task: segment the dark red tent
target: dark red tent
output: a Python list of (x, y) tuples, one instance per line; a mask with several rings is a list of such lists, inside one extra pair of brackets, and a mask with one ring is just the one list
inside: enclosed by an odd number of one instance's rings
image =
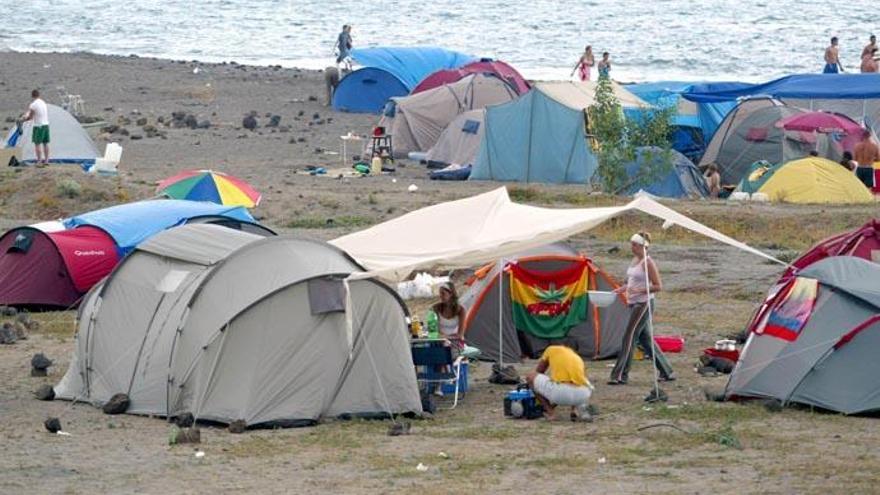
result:
[(822, 259), (834, 256), (853, 256), (880, 263), (880, 219), (874, 219), (860, 227), (831, 237), (820, 242), (792, 262), (791, 267), (782, 275), (782, 281), (789, 279), (793, 274)]
[(88, 225), (70, 230), (47, 233), (31, 227), (21, 227), (10, 230), (0, 238), (0, 305), (36, 308), (68, 308), (75, 305), (83, 294), (110, 272), (119, 261), (116, 244), (103, 230)]
[(414, 94), (458, 81), (471, 74), (480, 73), (486, 73), (494, 75), (507, 82), (519, 96), (529, 91), (530, 86), (517, 70), (502, 61), (482, 60), (468, 64), (456, 69), (439, 70), (431, 74), (421, 81), (410, 93)]

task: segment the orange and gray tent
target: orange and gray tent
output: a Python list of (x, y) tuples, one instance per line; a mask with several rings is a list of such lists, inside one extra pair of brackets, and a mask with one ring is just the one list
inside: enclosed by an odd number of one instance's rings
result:
[(775, 125), (781, 119), (806, 112), (806, 110), (791, 106), (771, 98), (762, 97), (743, 100), (726, 116), (712, 137), (699, 164), (702, 168), (713, 162), (718, 165), (722, 184), (729, 185), (737, 185), (746, 175), (751, 165), (760, 160), (765, 160), (775, 165), (806, 156), (814, 149), (822, 156), (837, 160), (842, 152), (831, 141), (828, 135), (809, 132), (787, 131)]
[(130, 253), (108, 278), (89, 292), (79, 310), (75, 348), (68, 371), (55, 389), (56, 397), (101, 405), (120, 392), (130, 397), (129, 413), (173, 417), (190, 412), (196, 419), (226, 423), (241, 420), (249, 426), (294, 426), (311, 424), (325, 417), (391, 414), (422, 411), (409, 348), (405, 306), (394, 292), (376, 280), (353, 280), (346, 294), (342, 279), (362, 268), (341, 250), (322, 242), (285, 237), (263, 237), (212, 225), (183, 225), (153, 236)]
[(880, 265), (852, 256), (834, 256), (814, 263), (783, 284), (776, 287), (752, 320), (749, 338), (726, 387), (725, 396), (730, 399), (747, 398), (766, 398), (818, 407), (847, 414), (856, 414), (880, 410), (880, 362), (877, 358), (880, 346)]
[[(523, 356), (536, 357), (548, 346), (559, 341), (539, 338), (516, 328), (513, 321), (509, 285), (510, 277), (506, 269), (500, 277), (498, 262), (482, 268), (476, 272), (468, 290), (461, 296), (461, 304), (467, 309), (466, 326), (466, 338), (468, 342), (481, 350), (481, 359), (498, 361), (500, 355), (504, 362), (519, 362)], [(614, 357), (619, 352), (629, 310), (621, 296), (610, 306), (603, 308), (589, 306), (586, 321), (572, 328), (562, 341), (574, 348), (581, 356), (590, 359), (600, 359)], [(564, 244), (553, 244), (520, 254), (504, 262), (514, 262), (529, 270), (550, 272), (563, 269), (581, 261), (587, 261), (590, 290), (611, 291), (619, 285), (589, 259)], [(499, 295), (499, 280), (502, 285)]]

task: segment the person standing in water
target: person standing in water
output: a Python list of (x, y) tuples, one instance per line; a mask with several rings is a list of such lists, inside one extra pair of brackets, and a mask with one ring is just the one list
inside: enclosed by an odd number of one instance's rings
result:
[(826, 64), (823, 70), (823, 73), (828, 74), (833, 74), (845, 72), (844, 68), (840, 62), (839, 56), (838, 37), (832, 37), (830, 41), (831, 45), (826, 48), (824, 55), (824, 59)]
[(640, 232), (633, 235), (630, 240), (633, 259), (627, 271), (627, 283), (614, 291), (618, 293), (625, 293), (630, 312), (629, 320), (623, 338), (622, 345), (608, 383), (610, 385), (622, 385), (627, 383), (637, 341), (645, 352), (646, 356), (655, 358), (660, 381), (672, 381), (676, 378), (671, 366), (658, 346), (652, 341), (648, 327), (654, 305), (654, 295), (662, 290), (662, 284), (657, 266), (652, 258), (647, 253), (651, 238), (647, 232)]
[(591, 78), (591, 70), (595, 63), (595, 59), (590, 45), (586, 45), (584, 53), (581, 56), (578, 62), (571, 73), (572, 76), (577, 70), (580, 81), (589, 81)]
[(610, 56), (609, 52), (603, 52), (602, 58), (598, 64), (597, 69), (598, 69), (599, 79), (610, 79), (610, 75), (611, 65)]
[(351, 67), (350, 52), (352, 48), (351, 25), (344, 25), (339, 35), (338, 35), (335, 48), (338, 54), (336, 61), (337, 65), (343, 64), (343, 70), (351, 71)]
[(869, 42), (863, 49), (861, 53), (861, 57), (863, 60), (865, 56), (871, 53), (878, 48), (876, 36), (872, 34), (869, 38)]

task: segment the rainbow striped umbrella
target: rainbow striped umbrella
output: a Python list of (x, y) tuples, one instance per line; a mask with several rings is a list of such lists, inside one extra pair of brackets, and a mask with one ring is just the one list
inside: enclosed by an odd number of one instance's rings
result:
[(223, 205), (234, 206), (255, 207), (261, 201), (261, 194), (243, 180), (223, 173), (210, 170), (190, 170), (165, 179), (158, 184), (157, 193), (176, 199), (183, 199), (197, 201), (208, 201)]

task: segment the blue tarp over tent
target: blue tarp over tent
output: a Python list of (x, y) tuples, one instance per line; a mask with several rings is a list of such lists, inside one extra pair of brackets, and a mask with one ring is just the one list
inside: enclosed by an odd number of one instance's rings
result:
[(669, 172), (646, 185), (644, 180), (636, 180), (639, 175), (645, 173), (644, 167), (648, 164), (657, 163), (667, 158), (662, 149), (655, 147), (642, 147), (637, 150), (637, 157), (635, 161), (627, 164), (625, 168), (632, 183), (626, 190), (626, 194), (634, 194), (641, 189), (655, 196), (670, 198), (700, 198), (709, 196), (708, 188), (702, 175), (694, 164), (685, 156), (674, 150), (669, 150), (671, 165)]
[(726, 83), (716, 83), (692, 86), (684, 95), (689, 101), (710, 103), (735, 100), (742, 97), (759, 96), (769, 96), (779, 99), (880, 99), (880, 74), (799, 74), (788, 76), (762, 84)]
[(471, 56), (437, 47), (376, 47), (352, 49), (352, 57), (362, 68), (352, 72), (342, 79), (336, 89), (333, 98), (333, 108), (337, 110), (360, 113), (379, 113), (389, 98), (408, 95), (413, 88), (423, 79), (434, 72), (444, 69), (454, 69), (476, 60)]
[(585, 133), (585, 115), (583, 109), (576, 109), (556, 101), (535, 87), (526, 94), (516, 100), (501, 105), (491, 106), (486, 109), (485, 128), (477, 159), (469, 180), (485, 180), (554, 183), (587, 183), (592, 177), (597, 167), (597, 159), (590, 149)]
[(69, 229), (84, 225), (89, 225), (100, 228), (109, 234), (117, 244), (121, 255), (125, 255), (140, 243), (156, 233), (172, 227), (186, 223), (190, 220), (198, 217), (219, 216), (246, 222), (254, 222), (253, 216), (243, 207), (230, 207), (207, 202), (201, 202), (167, 199), (169, 200), (150, 200), (124, 204), (98, 210), (72, 217), (63, 221), (65, 228)]
[[(677, 110), (670, 121), (674, 127), (672, 139), (673, 149), (682, 153), (694, 162), (698, 162), (705, 149), (706, 135), (699, 113), (697, 104), (683, 99), (681, 95), (692, 86), (695, 82), (671, 81), (659, 81), (661, 82), (640, 83), (625, 85), (626, 89), (651, 105), (661, 108), (675, 107)], [(714, 131), (720, 120), (707, 126), (710, 134)]]

